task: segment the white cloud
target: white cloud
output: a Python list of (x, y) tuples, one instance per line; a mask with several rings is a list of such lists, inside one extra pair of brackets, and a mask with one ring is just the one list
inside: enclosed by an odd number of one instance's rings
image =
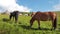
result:
[(59, 3), (53, 6), (53, 10), (58, 11), (60, 11), (60, 0), (59, 1)]
[(11, 11), (18, 10), (24, 12), (28, 12), (32, 9), (27, 8), (29, 7), (22, 6), (16, 3), (17, 0), (0, 0), (0, 7), (1, 7), (5, 10), (7, 10), (11, 12)]
[(60, 4), (56, 4), (58, 5), (53, 6), (54, 10), (60, 11)]

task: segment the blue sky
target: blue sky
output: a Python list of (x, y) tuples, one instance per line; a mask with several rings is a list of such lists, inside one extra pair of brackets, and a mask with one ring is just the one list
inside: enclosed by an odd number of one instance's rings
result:
[(30, 11), (44, 11), (53, 10), (54, 9), (53, 6), (59, 3), (59, 0), (17, 0), (17, 3), (20, 5), (26, 6), (31, 9), (33, 9)]
[(12, 12), (16, 10), (20, 11), (21, 12), (26, 12), (35, 11), (33, 12), (42, 11), (42, 12), (49, 11), (60, 11), (60, 0), (0, 0), (0, 12), (4, 12), (4, 11), (8, 10), (8, 12)]

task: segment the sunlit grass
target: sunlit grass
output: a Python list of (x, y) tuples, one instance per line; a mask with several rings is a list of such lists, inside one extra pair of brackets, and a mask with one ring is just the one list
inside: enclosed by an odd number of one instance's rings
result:
[(18, 20), (18, 24), (16, 23), (15, 22), (13, 19), (10, 21), (3, 21), (3, 18), (9, 19), (9, 15), (0, 15), (0, 34), (60, 34), (60, 16), (57, 17), (58, 21), (57, 19), (57, 30), (51, 30), (53, 31), (49, 30), (52, 28), (52, 24), (51, 21), (40, 21), (40, 26), (42, 30), (40, 30), (38, 29), (38, 25), (37, 21), (35, 21), (32, 27), (32, 28), (27, 27), (31, 25), (30, 24), (29, 22), (31, 18), (30, 16), (19, 16)]

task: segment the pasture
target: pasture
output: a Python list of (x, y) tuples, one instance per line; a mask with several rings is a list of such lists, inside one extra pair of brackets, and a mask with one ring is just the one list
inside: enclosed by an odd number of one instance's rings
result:
[[(60, 34), (60, 12), (56, 12), (57, 14), (57, 29), (55, 30), (50, 31), (52, 30), (50, 30), (52, 26), (52, 25), (51, 21), (41, 21), (41, 26), (40, 24), (41, 30), (38, 29), (38, 25), (37, 21), (35, 21), (32, 27), (33, 28), (29, 28), (30, 24), (29, 22), (31, 18), (31, 16), (23, 16), (25, 15), (19, 16), (18, 21), (18, 23), (14, 23), (16, 22), (12, 19), (13, 20), (9, 21), (9, 15), (3, 14), (5, 15), (0, 15), (0, 34)], [(5, 19), (7, 20), (4, 20)]]

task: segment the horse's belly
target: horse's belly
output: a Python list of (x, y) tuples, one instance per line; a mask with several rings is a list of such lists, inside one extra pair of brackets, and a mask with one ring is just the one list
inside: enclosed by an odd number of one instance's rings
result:
[(46, 21), (50, 19), (49, 16), (45, 15), (47, 16), (41, 16), (40, 19), (42, 21)]
[(48, 19), (43, 20), (45, 19), (41, 19), (41, 21), (47, 21)]
[(44, 18), (43, 20), (42, 18), (39, 20), (44, 21), (50, 20), (48, 18), (46, 19)]

